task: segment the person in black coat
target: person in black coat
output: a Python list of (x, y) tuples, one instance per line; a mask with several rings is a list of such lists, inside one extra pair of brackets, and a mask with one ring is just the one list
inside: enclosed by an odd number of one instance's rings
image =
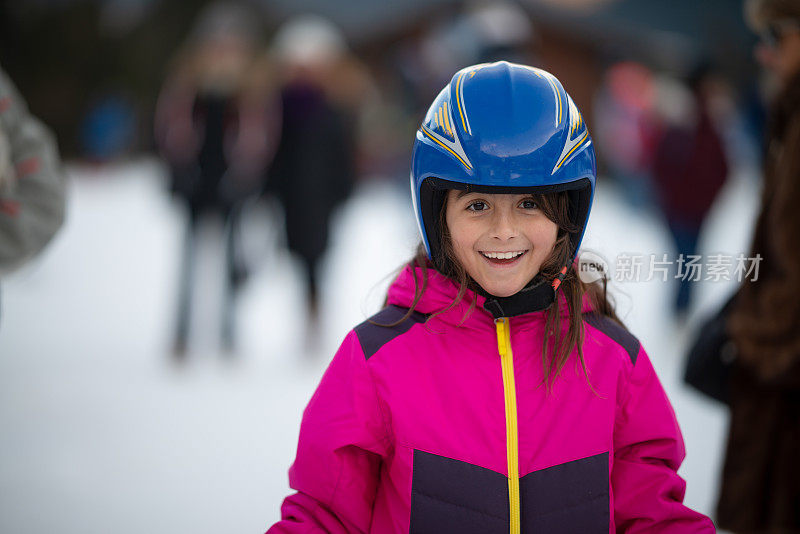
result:
[(175, 62), (175, 66), (160, 95), (155, 117), (156, 141), (170, 168), (173, 192), (187, 207), (187, 227), (184, 245), (178, 301), (178, 316), (173, 348), (176, 357), (186, 352), (189, 328), (197, 235), (201, 220), (208, 216), (222, 218), (225, 231), (225, 288), (222, 315), (222, 345), (225, 350), (234, 349), (234, 330), (235, 292), (246, 275), (238, 245), (238, 229), (241, 203), (247, 196), (258, 192), (263, 171), (269, 156), (274, 133), (270, 131), (269, 92), (262, 82), (265, 77), (258, 74), (259, 65), (256, 59), (257, 39), (249, 13), (229, 4), (212, 4), (199, 18), (192, 35)]
[[(697, 67), (688, 79), (692, 94), (692, 100), (685, 124), (669, 123), (655, 149), (652, 170), (653, 183), (657, 200), (679, 255), (679, 261), (687, 262), (696, 254), (698, 243), (704, 222), (728, 176), (728, 165), (722, 139), (716, 128), (710, 109), (711, 89), (713, 82), (713, 72), (709, 65), (704, 64)], [(678, 318), (685, 319), (690, 304), (692, 286), (695, 282), (684, 274), (680, 280), (673, 309)]]
[(773, 76), (779, 92), (772, 104), (765, 148), (763, 189), (760, 208), (749, 257), (761, 259), (758, 275), (743, 282), (730, 305), (726, 328), (735, 348), (728, 389), (731, 418), (717, 514), (718, 526), (732, 532), (787, 533), (800, 531), (800, 302), (797, 297), (800, 290), (800, 179), (800, 12), (798, 0), (760, 0), (750, 3), (753, 26), (763, 34), (757, 55)]
[(343, 41), (335, 28), (322, 19), (308, 18), (288, 22), (276, 35), (276, 51), (284, 71), (284, 81), (281, 92), (282, 114), (282, 127), (279, 144), (267, 178), (267, 189), (275, 195), (284, 207), (287, 247), (303, 261), (307, 286), (308, 313), (312, 323), (316, 320), (319, 300), (319, 263), (327, 248), (331, 213), (350, 195), (355, 177), (355, 130), (353, 112), (331, 95), (337, 88), (332, 77), (343, 56)]

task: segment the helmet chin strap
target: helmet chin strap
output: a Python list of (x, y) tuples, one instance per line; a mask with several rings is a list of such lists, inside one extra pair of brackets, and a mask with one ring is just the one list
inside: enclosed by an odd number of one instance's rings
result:
[(489, 294), (479, 287), (479, 292), (485, 296), (486, 300), (483, 306), (495, 319), (506, 317), (512, 317), (528, 313), (542, 311), (549, 308), (555, 300), (557, 290), (566, 276), (571, 260), (561, 270), (549, 283), (538, 273), (527, 286), (515, 294), (508, 297), (499, 297)]

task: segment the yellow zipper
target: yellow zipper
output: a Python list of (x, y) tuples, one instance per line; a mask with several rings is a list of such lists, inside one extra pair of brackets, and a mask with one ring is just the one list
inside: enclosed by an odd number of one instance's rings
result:
[(508, 318), (495, 319), (497, 332), (498, 348), (501, 358), (505, 404), (506, 432), (510, 518), (510, 534), (520, 534), (520, 509), (519, 486), (517, 412), (513, 359), (510, 336), (510, 326)]

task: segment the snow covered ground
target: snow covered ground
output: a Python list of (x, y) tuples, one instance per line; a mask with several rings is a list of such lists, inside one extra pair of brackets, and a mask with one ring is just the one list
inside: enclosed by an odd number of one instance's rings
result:
[[(156, 161), (145, 159), (104, 169), (73, 168), (68, 221), (59, 236), (39, 259), (3, 282), (0, 321), (0, 533), (175, 533), (261, 532), (279, 516), (279, 504), (288, 491), (286, 472), (294, 454), (301, 413), (331, 355), (347, 330), (379, 309), (391, 276), (415, 246), (416, 232), (405, 189), (373, 184), (363, 187), (337, 216), (325, 272), (320, 335), (309, 337), (304, 318), (302, 286), (295, 262), (282, 251), (275, 208), (253, 205), (244, 219), (253, 270), (239, 300), (239, 349), (233, 354), (220, 353), (218, 305), (221, 293), (221, 227), (206, 223), (197, 274), (197, 308), (188, 358), (182, 365), (169, 357), (182, 229), (181, 213), (164, 192), (163, 170)], [(656, 279), (613, 284), (622, 318), (647, 349), (673, 402), (689, 452), (680, 473), (688, 481), (686, 503), (707, 514), (713, 510), (727, 419), (725, 410), (682, 386), (683, 353), (698, 315), (714, 308), (732, 290), (734, 282), (699, 282), (689, 329), (674, 324), (668, 310), (673, 286)], [(584, 246), (612, 260), (622, 253), (649, 255), (672, 253), (669, 237), (655, 215), (631, 211), (612, 187), (599, 189)], [(710, 218), (701, 247), (703, 254), (746, 252), (758, 192), (753, 177), (742, 171), (729, 184)]]

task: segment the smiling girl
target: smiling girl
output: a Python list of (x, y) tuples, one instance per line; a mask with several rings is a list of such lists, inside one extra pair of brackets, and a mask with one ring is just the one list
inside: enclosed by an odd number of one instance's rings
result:
[(591, 138), (576, 107), (557, 79), (543, 70), (501, 62), (474, 66), (459, 71), (437, 97), (417, 133), (411, 171), (412, 198), (422, 240), (417, 254), (389, 288), (386, 308), (348, 333), (304, 413), (296, 460), (290, 471), (290, 486), (297, 491), (282, 504), (282, 520), (268, 532), (501, 533), (715, 532), (710, 520), (682, 505), (685, 483), (676, 473), (685, 453), (675, 416), (643, 347), (618, 321), (601, 285), (581, 282), (574, 263), (587, 223), (595, 186), (595, 158)]

